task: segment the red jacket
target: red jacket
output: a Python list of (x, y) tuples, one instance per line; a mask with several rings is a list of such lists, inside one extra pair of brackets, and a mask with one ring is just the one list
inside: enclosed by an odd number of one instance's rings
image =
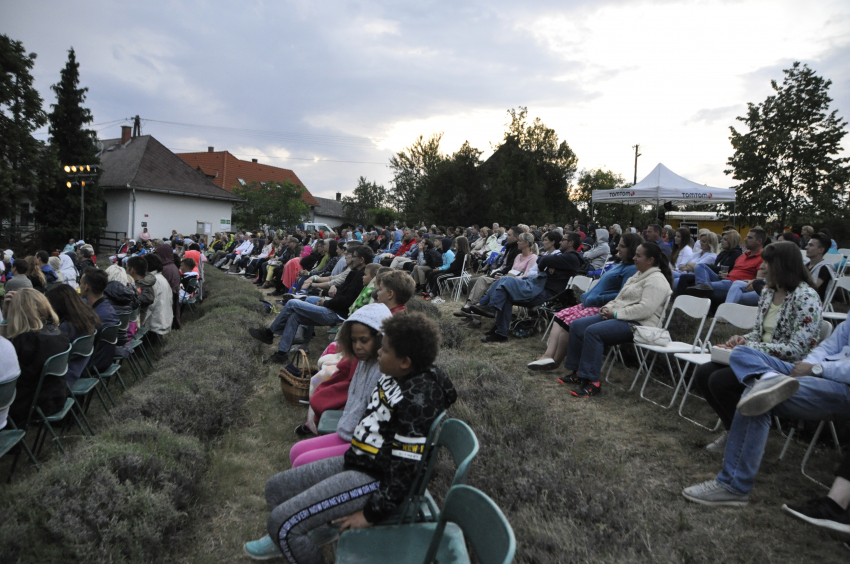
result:
[(321, 383), (312, 394), (309, 401), (315, 415), (316, 426), (325, 410), (342, 410), (345, 406), (351, 381), (358, 362), (356, 358), (349, 358), (345, 357), (338, 363), (336, 372), (328, 379)]
[(755, 254), (748, 250), (736, 259), (735, 263), (727, 278), (729, 281), (751, 280), (756, 278), (756, 273), (762, 262), (761, 251)]

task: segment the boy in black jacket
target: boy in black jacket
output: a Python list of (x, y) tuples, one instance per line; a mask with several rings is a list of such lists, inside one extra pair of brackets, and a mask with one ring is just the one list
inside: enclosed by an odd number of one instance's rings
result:
[(324, 459), (276, 475), (266, 483), (265, 496), (271, 514), (267, 524), (268, 536), (245, 544), (245, 554), (254, 559), (269, 559), (282, 553), (291, 564), (324, 562), (319, 548), (308, 535), (310, 531), (333, 521), (343, 533), (346, 529), (369, 527), (387, 518), (401, 506), (410, 489), (431, 425), (438, 415), (456, 401), (457, 395), (453, 385), (442, 371), (431, 366), (439, 350), (439, 334), (435, 323), (417, 312), (394, 316), (384, 321), (382, 346), (379, 352), (379, 365), (383, 374), (372, 394), (364, 416), (355, 429), (350, 448), (343, 456)]

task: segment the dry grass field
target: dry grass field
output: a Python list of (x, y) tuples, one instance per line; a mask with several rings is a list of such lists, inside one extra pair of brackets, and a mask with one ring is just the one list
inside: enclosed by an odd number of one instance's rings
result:
[[(680, 489), (716, 475), (721, 459), (703, 449), (716, 435), (627, 391), (634, 369), (615, 366), (611, 376), (621, 384), (605, 384), (601, 396), (587, 400), (574, 399), (557, 380), (558, 372), (531, 373), (525, 366), (545, 349), (539, 336), (485, 345), (478, 341), (490, 323), (477, 330), (461, 328), (451, 314), (461, 303), (434, 304), (419, 301), (410, 306), (436, 318), (445, 342), (437, 362), (455, 382), (460, 398), (448, 414), (469, 423), (482, 444), (468, 481), (491, 496), (503, 510), (518, 536), (517, 563), (597, 562), (847, 562), (850, 555), (841, 543), (846, 539), (792, 520), (780, 512), (780, 505), (824, 494), (825, 490), (800, 475), (799, 466), (806, 444), (796, 440), (783, 463), (777, 460), (783, 439), (777, 432), (771, 436), (749, 508), (712, 509), (685, 502)], [(67, 561), (216, 563), (248, 561), (241, 555), (242, 544), (263, 534), (267, 514), (262, 494), (266, 478), (289, 467), (288, 450), (297, 441), (292, 429), (304, 419), (306, 408), (287, 404), (281, 393), (276, 370), (259, 362), (275, 350), (248, 337), (247, 327), (272, 320), (258, 311), (260, 293), (249, 283), (215, 271), (207, 274), (210, 297), (201, 308), (203, 317), (169, 338), (154, 374), (118, 397), (119, 407), (110, 418), (92, 408), (97, 429), (119, 429), (87, 441), (69, 438), (72, 452), (65, 459), (50, 453), (41, 473), (17, 473), (11, 487), (0, 485), (0, 562), (44, 562), (68, 553)], [(79, 524), (68, 516), (95, 513), (86, 504), (93, 491), (83, 480), (61, 478), (93, 467), (92, 458), (111, 469), (106, 477), (133, 505), (134, 513), (101, 507), (101, 522)], [(822, 481), (829, 483), (839, 455), (831, 448), (818, 447), (809, 466)], [(158, 469), (139, 448), (124, 445), (140, 435), (157, 440), (161, 451), (147, 455), (163, 461)], [(441, 500), (454, 469), (442, 459), (432, 489)], [(309, 355), (314, 360), (329, 341), (324, 328), (318, 328)], [(713, 425), (711, 414), (698, 400), (689, 400), (691, 414)], [(669, 400), (669, 389), (651, 383), (650, 397)], [(40, 503), (64, 498), (64, 516)], [(58, 534), (64, 525), (78, 527), (80, 542), (72, 543), (73, 533)], [(133, 523), (139, 523), (145, 538), (133, 540)], [(79, 496), (56, 491), (76, 487), (88, 492)], [(674, 320), (676, 333), (691, 330), (688, 324)], [(91, 534), (120, 526), (120, 535)], [(8, 461), (0, 461), (0, 477), (8, 473)], [(150, 496), (144, 497), (130, 487), (134, 482)], [(124, 474), (115, 466), (130, 465)]]

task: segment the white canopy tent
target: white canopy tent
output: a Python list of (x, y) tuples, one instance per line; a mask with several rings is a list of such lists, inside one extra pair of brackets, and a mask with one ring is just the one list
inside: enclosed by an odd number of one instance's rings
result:
[(659, 206), (668, 202), (677, 205), (728, 203), (735, 203), (735, 191), (731, 189), (708, 187), (689, 180), (674, 173), (660, 162), (646, 177), (632, 187), (615, 190), (593, 190), (592, 195), (592, 203), (615, 203), (637, 205), (652, 205)]

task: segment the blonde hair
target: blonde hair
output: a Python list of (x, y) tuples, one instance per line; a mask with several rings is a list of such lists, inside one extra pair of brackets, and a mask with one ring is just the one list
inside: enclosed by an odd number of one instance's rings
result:
[(729, 230), (722, 234), (729, 240), (730, 244), (730, 250), (734, 249), (740, 246), (741, 242), (741, 237), (739, 233), (735, 230)]
[(108, 282), (117, 281), (123, 285), (131, 285), (135, 282), (132, 279), (123, 267), (117, 264), (113, 264), (106, 269), (106, 273), (108, 277)]
[(7, 313), (7, 338), (11, 339), (23, 333), (31, 331), (40, 331), (48, 321), (55, 325), (59, 325), (58, 317), (43, 294), (36, 290), (30, 289), (23, 289), (16, 292), (10, 302)]
[(31, 254), (24, 259), (28, 267), (26, 275), (28, 277), (36, 276), (40, 281), (39, 286), (46, 287), (47, 283), (44, 274), (41, 270), (36, 257)]
[[(716, 254), (719, 252), (718, 245), (718, 239), (717, 235), (709, 230), (701, 230), (699, 234), (701, 238), (704, 234), (706, 236), (709, 248), (709, 252)], [(707, 231), (704, 233), (701, 231)]]
[(519, 234), (518, 239), (528, 243), (531, 254), (539, 254), (539, 250), (537, 245), (534, 240), (534, 237), (531, 233), (526, 232)]

